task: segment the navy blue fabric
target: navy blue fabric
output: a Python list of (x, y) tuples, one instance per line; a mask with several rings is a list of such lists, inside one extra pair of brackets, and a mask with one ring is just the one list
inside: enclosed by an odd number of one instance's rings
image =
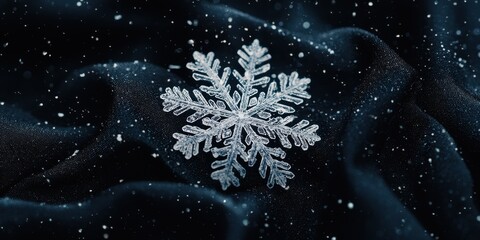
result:
[[(480, 22), (478, 1), (219, 1), (35, 1), (3, 1), (0, 8), (0, 239), (363, 239), (480, 239), (479, 187), (480, 181)], [(178, 86), (191, 90), (199, 87), (184, 64), (192, 60), (192, 51), (215, 52), (225, 66), (238, 68), (236, 50), (258, 38), (272, 56), (270, 73), (295, 72), (312, 79), (309, 91), (313, 96), (295, 114), (321, 126), (317, 132), (322, 139), (307, 151), (288, 149), (287, 158), (296, 177), (288, 182), (288, 190), (277, 187), (269, 190), (255, 168), (249, 168), (241, 186), (222, 191), (218, 182), (210, 178), (211, 153), (202, 153), (188, 161), (174, 148), (173, 132), (180, 132), (186, 117), (163, 112), (161, 94), (167, 87)]]

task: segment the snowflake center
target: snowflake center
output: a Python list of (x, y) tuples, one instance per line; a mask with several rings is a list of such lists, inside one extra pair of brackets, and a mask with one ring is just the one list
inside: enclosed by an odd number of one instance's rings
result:
[(246, 112), (242, 111), (237, 111), (236, 114), (239, 120), (240, 119), (244, 119), (248, 117), (248, 114)]

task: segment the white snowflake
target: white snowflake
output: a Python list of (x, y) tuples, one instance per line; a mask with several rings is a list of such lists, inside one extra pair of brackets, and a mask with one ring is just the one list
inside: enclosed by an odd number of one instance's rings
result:
[[(211, 166), (215, 171), (210, 175), (212, 179), (220, 181), (223, 191), (231, 185), (240, 186), (239, 178), (235, 174), (234, 169), (243, 178), (246, 174), (245, 168), (239, 163), (239, 159), (243, 159), (251, 168), (257, 161), (257, 156), (260, 156), (259, 172), (262, 178), (266, 177), (269, 168), (269, 174), (267, 185), (271, 189), (276, 183), (286, 189), (287, 179), (293, 179), (294, 175), (290, 170), (291, 166), (287, 163), (278, 159), (285, 159), (286, 153), (280, 148), (269, 147), (270, 139), (278, 139), (284, 148), (291, 148), (292, 144), (289, 137), (293, 140), (293, 144), (307, 150), (309, 146), (313, 146), (320, 138), (316, 133), (318, 126), (312, 125), (306, 120), (302, 120), (292, 126), (288, 126), (296, 117), (291, 115), (285, 117), (271, 116), (295, 113), (295, 108), (281, 103), (286, 102), (299, 105), (311, 97), (306, 91), (310, 82), (309, 78), (299, 78), (298, 73), (293, 71), (289, 76), (283, 73), (278, 74), (279, 83), (272, 81), (269, 76), (258, 77), (270, 70), (270, 64), (263, 64), (271, 58), (267, 48), (260, 46), (258, 40), (254, 40), (250, 46), (244, 46), (237, 53), (240, 57), (238, 61), (244, 71), (243, 75), (233, 69), (233, 75), (238, 81), (235, 91), (230, 95), (232, 89), (228, 82), (232, 70), (228, 67), (223, 69), (223, 73), (219, 76), (220, 61), (214, 58), (214, 53), (210, 52), (206, 55), (198, 52), (193, 53), (194, 63), (188, 63), (186, 67), (193, 71), (193, 78), (197, 81), (206, 81), (211, 84), (200, 86), (200, 90), (192, 90), (196, 100), (192, 99), (188, 91), (178, 87), (166, 88), (165, 93), (161, 95), (165, 112), (172, 111), (177, 116), (189, 110), (196, 111), (186, 119), (188, 123), (193, 123), (201, 119), (204, 127), (186, 125), (182, 129), (185, 133), (174, 133), (173, 136), (177, 141), (173, 148), (184, 153), (186, 160), (198, 154), (200, 150), (200, 143), (204, 142), (203, 151), (207, 152), (211, 151), (215, 158), (222, 157), (221, 160), (214, 161)], [(218, 145), (223, 144), (222, 147), (213, 147), (211, 142), (215, 139)], [(206, 99), (202, 93), (206, 93), (217, 100)], [(260, 92), (255, 88), (264, 88), (268, 85), (267, 92)]]

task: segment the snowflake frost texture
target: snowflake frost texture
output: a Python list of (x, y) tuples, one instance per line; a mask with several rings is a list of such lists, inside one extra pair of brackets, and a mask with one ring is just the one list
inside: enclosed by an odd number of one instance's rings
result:
[[(220, 61), (214, 57), (214, 52), (205, 55), (199, 52), (193, 52), (194, 63), (187, 63), (187, 68), (193, 71), (193, 78), (197, 81), (203, 81), (209, 84), (200, 86), (200, 90), (193, 90), (194, 100), (187, 90), (177, 87), (167, 88), (161, 96), (165, 112), (172, 112), (177, 116), (190, 110), (195, 112), (186, 118), (186, 122), (191, 123), (201, 120), (201, 127), (186, 124), (182, 129), (184, 133), (174, 133), (173, 137), (177, 140), (173, 148), (183, 153), (187, 160), (198, 154), (202, 143), (204, 152), (211, 152), (214, 157), (218, 159), (211, 164), (213, 171), (211, 178), (220, 182), (224, 191), (231, 185), (240, 186), (239, 176), (243, 178), (247, 174), (242, 162), (246, 162), (252, 168), (259, 161), (259, 172), (262, 178), (266, 178), (268, 173), (267, 187), (272, 188), (276, 183), (286, 189), (288, 179), (294, 178), (294, 174), (290, 170), (291, 166), (286, 162), (282, 161), (287, 154), (279, 147), (271, 147), (272, 143), (278, 143), (285, 148), (291, 148), (292, 144), (305, 150), (321, 139), (316, 133), (318, 125), (310, 125), (309, 120), (302, 120), (292, 124), (296, 117), (292, 115), (283, 117), (283, 115), (293, 114), (295, 110), (291, 105), (299, 105), (311, 97), (306, 90), (310, 82), (309, 78), (300, 78), (297, 72), (293, 72), (289, 75), (282, 73), (278, 74), (278, 83), (263, 75), (270, 70), (270, 64), (266, 63), (271, 57), (267, 48), (260, 46), (258, 40), (254, 40), (251, 45), (242, 47), (237, 53), (239, 57), (238, 62), (244, 71), (243, 75), (236, 70), (231, 70), (228, 66), (219, 74), (221, 70)], [(231, 73), (237, 81), (236, 89), (232, 89), (229, 80)], [(213, 147), (213, 141), (222, 147)], [(211, 99), (207, 99), (204, 94), (208, 95)]]

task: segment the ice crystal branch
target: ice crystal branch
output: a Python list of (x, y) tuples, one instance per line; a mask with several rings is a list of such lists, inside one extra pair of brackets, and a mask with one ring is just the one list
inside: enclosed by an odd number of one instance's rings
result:
[[(199, 154), (201, 142), (205, 153), (211, 151), (213, 156), (220, 159), (213, 162), (211, 166), (214, 171), (211, 175), (212, 179), (220, 181), (221, 186), (225, 191), (230, 185), (240, 186), (239, 176), (243, 178), (246, 174), (246, 170), (238, 160), (242, 160), (252, 167), (260, 160), (259, 167), (260, 176), (265, 179), (268, 174), (267, 185), (270, 189), (276, 184), (287, 189), (287, 179), (294, 179), (290, 164), (282, 160), (286, 157), (285, 151), (278, 147), (270, 147), (271, 142), (278, 141), (284, 148), (301, 147), (304, 151), (321, 139), (316, 133), (318, 125), (310, 125), (309, 120), (301, 120), (291, 126), (296, 117), (291, 115), (285, 117), (273, 116), (294, 113), (295, 109), (288, 104), (299, 105), (311, 97), (306, 90), (310, 82), (309, 78), (299, 78), (298, 73), (293, 71), (289, 76), (281, 72), (278, 76), (279, 82), (273, 81), (267, 76), (261, 76), (270, 70), (270, 64), (265, 62), (271, 59), (268, 49), (259, 45), (259, 40), (254, 40), (251, 45), (243, 46), (237, 53), (239, 57), (238, 63), (244, 70), (243, 74), (236, 70), (231, 71), (227, 66), (219, 76), (221, 70), (220, 61), (214, 57), (214, 53), (210, 52), (206, 55), (198, 52), (193, 53), (195, 62), (186, 64), (193, 72), (193, 78), (197, 81), (206, 81), (210, 85), (201, 85), (200, 90), (217, 100), (206, 99), (200, 91), (193, 89), (194, 101), (187, 90), (182, 90), (177, 87), (169, 88), (160, 96), (163, 100), (164, 111), (168, 112), (172, 111), (177, 116), (190, 110), (195, 112), (186, 118), (188, 123), (193, 123), (201, 119), (202, 127), (187, 125), (182, 128), (184, 133), (174, 133), (173, 137), (177, 140), (173, 148), (183, 153), (187, 159)], [(228, 83), (231, 72), (237, 81), (236, 88), (231, 95), (232, 87)], [(264, 92), (257, 89), (268, 84), (267, 90)], [(223, 147), (213, 147), (213, 140), (219, 144)]]

